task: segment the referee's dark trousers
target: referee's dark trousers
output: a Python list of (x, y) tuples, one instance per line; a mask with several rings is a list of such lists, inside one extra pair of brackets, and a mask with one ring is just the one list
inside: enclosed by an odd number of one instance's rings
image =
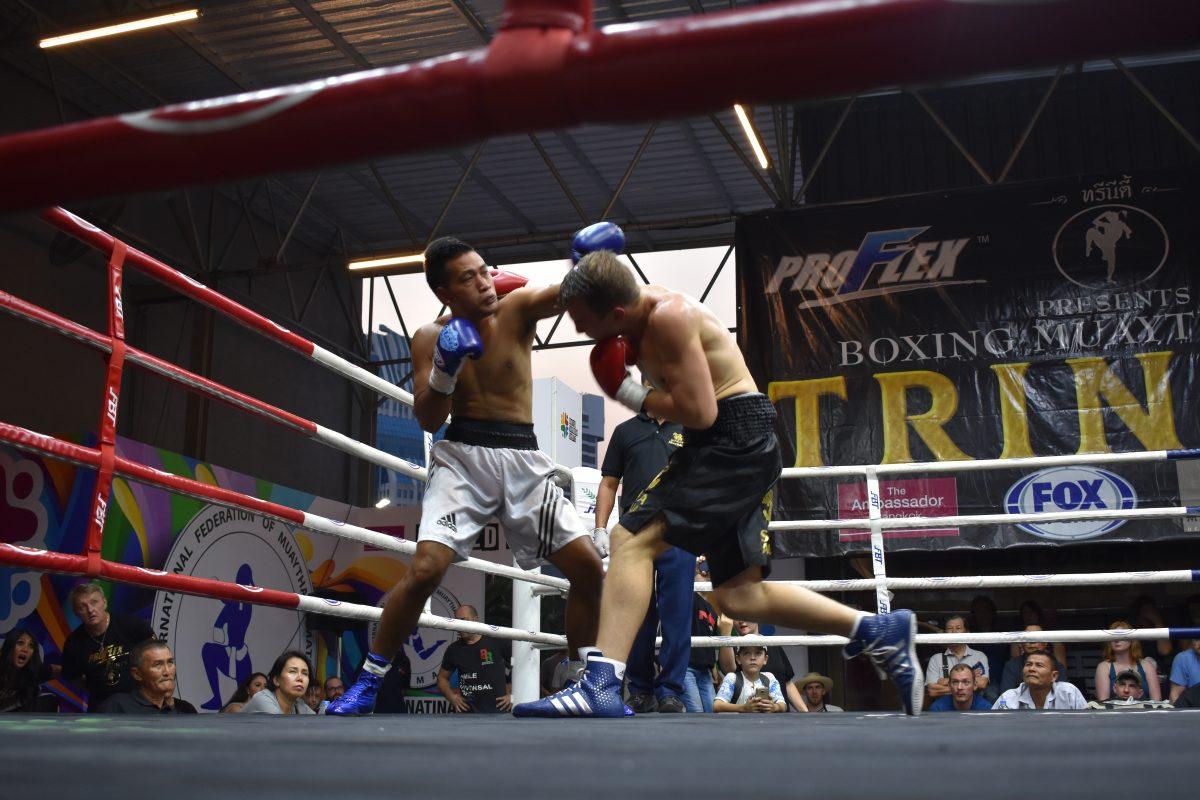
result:
[[(696, 556), (676, 547), (672, 547), (655, 559), (655, 585), (645, 619), (635, 639), (627, 662), (626, 675), (629, 694), (654, 695), (659, 699), (669, 695), (682, 699), (684, 679), (690, 656), (692, 625), (691, 613)], [(661, 620), (663, 642), (658, 657), (660, 671), (656, 679), (654, 672), (655, 640)]]

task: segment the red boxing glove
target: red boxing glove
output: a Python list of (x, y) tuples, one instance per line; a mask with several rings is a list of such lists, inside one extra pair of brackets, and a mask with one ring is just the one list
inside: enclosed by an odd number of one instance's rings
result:
[(490, 274), (498, 297), (502, 297), (515, 290), (524, 287), (528, 282), (528, 278), (515, 273), (508, 272), (503, 270), (493, 270)]
[(636, 362), (637, 355), (636, 350), (632, 343), (621, 337), (613, 337), (601, 341), (596, 344), (590, 354), (590, 363), (593, 374), (597, 382), (606, 394), (634, 411), (640, 411), (650, 390), (632, 377), (627, 367)]

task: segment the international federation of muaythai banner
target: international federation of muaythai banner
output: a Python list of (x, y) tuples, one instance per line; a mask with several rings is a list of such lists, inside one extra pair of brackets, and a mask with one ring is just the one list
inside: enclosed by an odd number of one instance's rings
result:
[[(888, 463), (1136, 451), (1200, 446), (1198, 362), (1198, 172), (1106, 175), (754, 215), (739, 219), (736, 235), (742, 348), (756, 379), (777, 405), (785, 466)], [(1200, 502), (1200, 474), (1194, 461), (1133, 465), (1089, 465), (1036, 471), (1011, 469), (881, 480), (884, 516), (938, 516), (981, 513), (1139, 508)], [(888, 549), (994, 548), (1036, 543), (1166, 539), (1187, 536), (1200, 525), (1191, 519), (954, 527), (886, 532)], [(776, 518), (797, 519), (867, 517), (862, 479), (784, 480), (777, 493)], [(849, 529), (825, 533), (789, 532), (775, 537), (780, 555), (830, 555), (867, 548), (867, 532)]]

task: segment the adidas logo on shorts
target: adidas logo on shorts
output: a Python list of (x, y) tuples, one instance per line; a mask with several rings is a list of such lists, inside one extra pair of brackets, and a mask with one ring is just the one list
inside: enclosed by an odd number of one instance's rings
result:
[(457, 534), (457, 530), (454, 513), (450, 513), (438, 519), (435, 524), (439, 526), (447, 529)]

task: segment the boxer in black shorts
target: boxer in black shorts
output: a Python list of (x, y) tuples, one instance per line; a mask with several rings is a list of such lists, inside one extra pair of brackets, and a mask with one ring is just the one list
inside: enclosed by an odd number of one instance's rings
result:
[(665, 542), (698, 555), (706, 555), (714, 585), (720, 585), (752, 566), (759, 568), (764, 579), (769, 573), (772, 550), (769, 529), (772, 493), (781, 471), (781, 456), (773, 425), (776, 414), (768, 399), (760, 393), (751, 393), (727, 397), (717, 402), (717, 420), (707, 429), (685, 429), (684, 446), (673, 454), (667, 467), (649, 484), (620, 519), (621, 528), (636, 534), (660, 514), (666, 521)]
[[(916, 618), (909, 610), (869, 616), (801, 587), (764, 582), (770, 563), (770, 495), (783, 467), (774, 430), (774, 408), (759, 391), (732, 336), (716, 316), (693, 298), (656, 286), (642, 286), (613, 252), (600, 250), (585, 255), (561, 283), (559, 299), (580, 332), (598, 340), (591, 354), (592, 373), (605, 393), (630, 408), (686, 426), (685, 444), (622, 517), (611, 538), (611, 559), (602, 597), (598, 648), (604, 655), (589, 654), (584, 680), (552, 696), (514, 707), (516, 716), (559, 717), (622, 717), (621, 688), (625, 661), (652, 594), (653, 559), (671, 545), (707, 555), (713, 574), (715, 604), (734, 618), (850, 637), (846, 656), (867, 653), (880, 673), (896, 682), (907, 713), (919, 714), (924, 684), (915, 649)], [(631, 376), (627, 367), (637, 364), (652, 386), (648, 387)]]

